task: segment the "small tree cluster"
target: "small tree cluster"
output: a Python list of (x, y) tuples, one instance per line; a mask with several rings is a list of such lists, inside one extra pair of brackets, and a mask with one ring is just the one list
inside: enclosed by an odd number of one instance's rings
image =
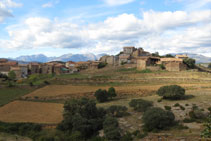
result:
[(119, 141), (121, 138), (120, 130), (119, 126), (118, 121), (116, 118), (108, 116), (108, 118), (107, 116), (103, 124), (103, 128), (105, 136), (106, 139), (110, 141)]
[(98, 69), (104, 68), (104, 67), (108, 64), (104, 62), (100, 62), (98, 65)]
[(153, 106), (153, 103), (151, 101), (147, 101), (142, 99), (133, 99), (129, 102), (129, 106), (134, 108), (134, 110), (140, 112), (144, 112), (149, 108)]
[(165, 129), (173, 125), (174, 125), (175, 121), (174, 123), (175, 118), (174, 114), (172, 112), (163, 110), (163, 109), (157, 107), (153, 107), (153, 108), (148, 109), (144, 114), (142, 118), (144, 124), (143, 126), (145, 131), (153, 131)]
[(211, 69), (211, 63), (209, 63), (208, 66), (209, 69)]
[(160, 88), (159, 89), (157, 92), (158, 95), (163, 97), (163, 99), (168, 99), (175, 100), (182, 99), (184, 97), (185, 93), (185, 89), (180, 86), (176, 85), (172, 85), (168, 86), (164, 86)]
[(110, 87), (107, 92), (107, 90), (98, 89), (95, 93), (94, 96), (95, 96), (98, 102), (104, 102), (109, 101), (107, 100), (114, 98), (112, 97), (116, 97), (117, 94), (116, 93), (115, 89), (112, 87)]
[(110, 106), (107, 110), (107, 113), (112, 116), (115, 117), (124, 117), (122, 116), (127, 115), (127, 107), (123, 106), (114, 105)]
[(189, 69), (194, 69), (195, 67), (195, 59), (189, 58), (187, 58), (183, 60), (183, 63), (186, 64)]
[(84, 138), (88, 138), (92, 136), (97, 134), (100, 129), (102, 129), (103, 125), (104, 117), (106, 113), (106, 111), (105, 110), (101, 108), (99, 110), (96, 106), (96, 104), (93, 100), (85, 99), (87, 98), (84, 98), (80, 99), (73, 99), (69, 101), (67, 101), (64, 105), (64, 115), (63, 113), (64, 120), (58, 125), (57, 129), (58, 129), (67, 133), (73, 133), (79, 131)]

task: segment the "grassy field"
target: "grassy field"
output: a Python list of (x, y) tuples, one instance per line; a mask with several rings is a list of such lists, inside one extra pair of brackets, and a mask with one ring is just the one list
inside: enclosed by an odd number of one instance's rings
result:
[(33, 91), (35, 89), (33, 88), (20, 88), (14, 87), (8, 88), (10, 87), (6, 87), (4, 88), (0, 88), (0, 106), (2, 106), (22, 96)]
[(38, 123), (53, 124), (61, 122), (63, 118), (62, 116), (63, 110), (63, 104), (49, 103), (32, 102), (20, 101), (14, 101), (0, 108), (0, 121), (7, 122), (29, 122)]

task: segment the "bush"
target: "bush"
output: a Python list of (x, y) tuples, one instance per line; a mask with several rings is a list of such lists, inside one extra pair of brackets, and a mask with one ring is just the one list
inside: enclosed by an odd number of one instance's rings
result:
[(100, 62), (98, 65), (98, 69), (104, 68), (104, 67), (108, 64), (104, 62)]
[(112, 99), (112, 98), (117, 96), (115, 89), (116, 88), (110, 87), (108, 90), (108, 97)]
[(174, 107), (180, 107), (180, 105), (181, 104), (178, 103), (174, 104)]
[(147, 101), (142, 99), (133, 99), (129, 102), (129, 106), (134, 108), (134, 110), (140, 112), (144, 112), (149, 108), (153, 106), (153, 103), (151, 101)]
[(175, 100), (182, 99), (184, 97), (185, 93), (185, 89), (177, 85), (171, 85), (169, 86), (164, 86), (160, 88), (159, 89), (157, 92), (158, 95), (163, 97), (163, 99), (168, 99)]
[(166, 111), (160, 108), (156, 107), (157, 108), (151, 108), (147, 110), (144, 114), (142, 118), (144, 124), (143, 126), (145, 131), (155, 131), (165, 129), (173, 125), (174, 125), (175, 121), (174, 122), (175, 117), (173, 113), (169, 111)]
[(164, 106), (165, 110), (171, 111), (169, 110), (171, 110), (171, 106)]
[(190, 123), (196, 121), (194, 119), (190, 118), (186, 118), (182, 121), (185, 123)]
[(114, 105), (110, 106), (107, 110), (107, 113), (113, 116), (114, 117), (124, 117), (122, 116), (127, 115), (127, 107), (123, 106)]
[(104, 102), (108, 101), (109, 94), (108, 93), (106, 90), (98, 89), (95, 93), (94, 95), (96, 98), (98, 102)]
[(201, 137), (204, 138), (211, 138), (211, 115), (209, 115), (206, 122), (204, 123), (204, 127), (205, 127), (203, 131), (201, 133)]
[(189, 58), (187, 58), (183, 60), (183, 63), (187, 65), (188, 68), (193, 69), (195, 68), (195, 59)]
[(209, 63), (208, 68), (211, 69), (211, 63)]
[(103, 124), (103, 128), (105, 136), (107, 140), (115, 141), (119, 141), (121, 137), (120, 130), (119, 126), (118, 121), (116, 118), (112, 117), (108, 117), (110, 116), (106, 117), (106, 118)]
[(97, 134), (100, 129), (102, 129), (103, 125), (104, 117), (106, 113), (104, 109), (102, 108), (97, 109), (96, 104), (93, 100), (85, 99), (87, 98), (83, 98), (81, 99), (73, 99), (65, 102), (64, 107), (64, 112), (63, 116), (64, 118), (62, 122), (57, 126), (57, 130), (58, 129), (65, 132), (70, 133), (74, 132), (79, 131), (84, 138), (88, 138), (92, 136)]

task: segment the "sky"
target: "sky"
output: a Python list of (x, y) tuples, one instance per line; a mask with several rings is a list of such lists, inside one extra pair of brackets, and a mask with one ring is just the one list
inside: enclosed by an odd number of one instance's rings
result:
[(47, 56), (58, 56), (69, 53), (78, 54), (92, 53), (97, 54), (105, 53), (110, 54), (116, 54), (121, 51), (124, 46), (130, 46), (141, 47), (145, 50), (151, 52), (158, 52), (163, 55), (169, 53), (195, 53), (211, 57), (211, 0), (0, 0), (0, 58), (9, 57), (17, 57), (23, 55), (43, 54)]

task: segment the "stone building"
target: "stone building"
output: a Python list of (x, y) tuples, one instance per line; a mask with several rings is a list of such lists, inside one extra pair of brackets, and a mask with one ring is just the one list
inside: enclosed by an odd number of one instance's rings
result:
[(125, 54), (129, 54), (130, 55), (137, 49), (134, 47), (123, 47), (123, 53)]
[(138, 57), (137, 60), (137, 69), (140, 70), (150, 69), (153, 70), (159, 70), (160, 68), (158, 65), (157, 67), (157, 63), (161, 60), (160, 59), (159, 57), (147, 56), (141, 56), (143, 57)]
[(21, 72), (21, 76), (22, 78), (26, 78), (28, 75), (28, 65), (26, 64), (20, 64), (18, 65), (19, 67)]
[(160, 62), (165, 66), (166, 70), (171, 71), (183, 71), (187, 69), (187, 66), (183, 63), (183, 59), (175, 58), (161, 58)]
[(45, 64), (41, 64), (40, 72), (43, 74), (53, 74), (54, 72), (54, 64), (50, 63), (43, 63)]
[(42, 66), (38, 63), (34, 62), (30, 63), (29, 62), (28, 68), (29, 66), (29, 74), (35, 74), (40, 73), (40, 66)]
[(101, 57), (99, 61), (101, 62), (108, 63), (106, 64), (114, 66), (118, 65), (119, 61), (119, 57), (117, 56), (112, 56), (114, 55), (111, 56), (108, 55)]
[(17, 67), (18, 65), (18, 63), (14, 61), (7, 61), (9, 62), (2, 61), (2, 63), (0, 63), (0, 73), (7, 75), (8, 75), (8, 74), (11, 69), (11, 67)]
[(12, 67), (11, 66), (10, 71), (14, 71), (14, 72), (16, 75), (16, 79), (21, 79), (22, 78), (22, 74), (21, 69), (18, 65), (17, 67)]

